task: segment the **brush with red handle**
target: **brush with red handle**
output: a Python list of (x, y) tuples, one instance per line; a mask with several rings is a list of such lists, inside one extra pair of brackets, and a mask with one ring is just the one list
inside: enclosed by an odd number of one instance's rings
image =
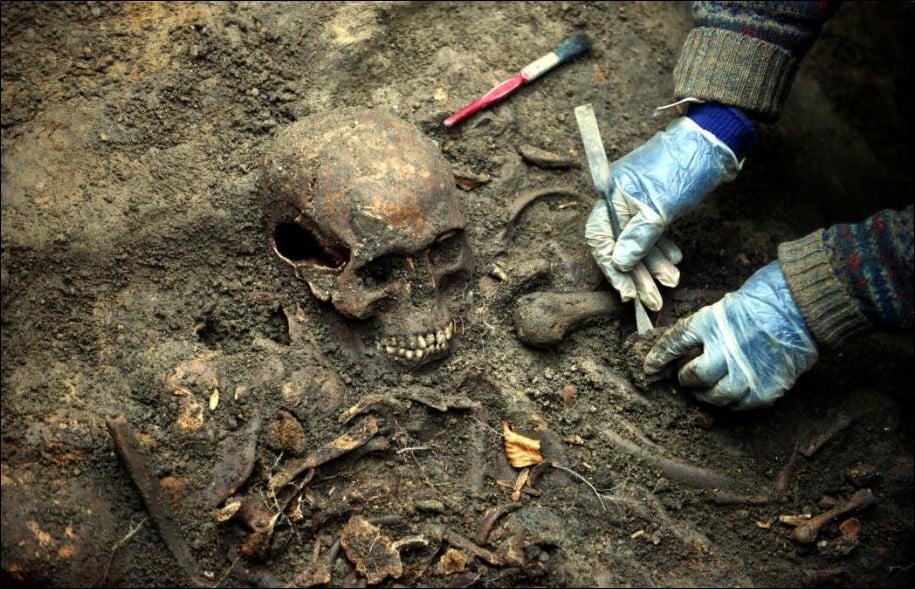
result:
[(579, 32), (566, 39), (557, 48), (523, 68), (520, 73), (504, 81), (480, 97), (449, 117), (444, 122), (444, 127), (449, 128), (472, 115), (506, 98), (515, 92), (519, 88), (541, 76), (560, 64), (567, 62), (587, 51), (590, 47), (590, 43), (584, 33)]

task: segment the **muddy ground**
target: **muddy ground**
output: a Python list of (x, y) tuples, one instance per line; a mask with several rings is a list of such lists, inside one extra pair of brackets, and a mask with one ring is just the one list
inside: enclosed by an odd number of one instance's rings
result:
[[(500, 239), (511, 202), (527, 191), (552, 185), (593, 197), (572, 110), (593, 102), (611, 159), (627, 154), (675, 115), (651, 116), (654, 107), (671, 102), (673, 65), (692, 22), (687, 5), (659, 3), (324, 3), (116, 4), (88, 3), (2, 3), (2, 578), (20, 585), (81, 586), (263, 585), (296, 584), (436, 586), (913, 586), (912, 336), (867, 335), (840, 352), (830, 352), (773, 408), (741, 415), (700, 405), (670, 380), (640, 388), (632, 371), (632, 313), (591, 320), (552, 349), (530, 349), (517, 340), (512, 310), (523, 292), (599, 289), (580, 237), (588, 206), (566, 196), (537, 200), (519, 219), (508, 239)], [(448, 358), (414, 373), (385, 363), (372, 348), (375, 324), (340, 319), (276, 260), (266, 243), (258, 185), (258, 166), (276, 131), (295, 120), (342, 106), (388, 108), (435, 140), (457, 172), (490, 181), (457, 194), (467, 219), (475, 273), (459, 287), (456, 346)], [(765, 128), (739, 179), (674, 228), (684, 252), (683, 279), (654, 320), (664, 326), (735, 288), (776, 253), (777, 244), (834, 222), (859, 220), (881, 208), (903, 206), (912, 195), (911, 4), (849, 3), (830, 22), (801, 68), (781, 122)], [(577, 30), (593, 38), (593, 50), (449, 133), (440, 125), (443, 118)], [(581, 475), (544, 467), (516, 505), (493, 523), (489, 509), (512, 503), (513, 470), (502, 455), (501, 420), (542, 442), (543, 456)], [(799, 544), (778, 516), (823, 512), (862, 489), (871, 489), (875, 505), (835, 521), (822, 529), (817, 543)], [(299, 456), (315, 451), (352, 428), (375, 440), (271, 491), (269, 481)], [(219, 524), (213, 512), (235, 500), (214, 492), (214, 481), (235, 489), (260, 536), (236, 517)], [(105, 424), (120, 415), (126, 422), (137, 462), (128, 470)], [(543, 169), (520, 157), (525, 144), (571, 159), (573, 168)], [(552, 262), (552, 274), (523, 284), (518, 269), (538, 257)], [(338, 416), (370, 393), (383, 399), (345, 425)], [(813, 455), (795, 454), (831, 428), (839, 430)]]

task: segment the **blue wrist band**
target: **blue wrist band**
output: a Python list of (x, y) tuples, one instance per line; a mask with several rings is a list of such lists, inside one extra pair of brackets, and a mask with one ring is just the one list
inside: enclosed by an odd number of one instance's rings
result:
[(752, 122), (741, 110), (719, 103), (690, 104), (687, 116), (704, 129), (712, 133), (732, 150), (737, 158), (741, 159), (747, 150), (756, 143), (758, 136)]

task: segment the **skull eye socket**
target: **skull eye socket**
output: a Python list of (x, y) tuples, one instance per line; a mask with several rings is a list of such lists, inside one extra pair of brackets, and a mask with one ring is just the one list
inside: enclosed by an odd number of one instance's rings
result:
[(274, 225), (273, 242), (276, 253), (285, 260), (294, 265), (307, 264), (324, 268), (337, 270), (343, 267), (349, 258), (345, 251), (322, 246), (317, 236), (299, 223), (291, 222), (281, 222)]
[(435, 266), (452, 266), (460, 261), (463, 253), (464, 241), (464, 235), (463, 230), (455, 229), (442, 233), (430, 247), (429, 252), (431, 263)]
[(358, 274), (367, 288), (380, 288), (385, 286), (394, 280), (397, 276), (402, 274), (406, 267), (406, 257), (400, 254), (387, 254), (374, 259), (369, 262), (359, 269)]

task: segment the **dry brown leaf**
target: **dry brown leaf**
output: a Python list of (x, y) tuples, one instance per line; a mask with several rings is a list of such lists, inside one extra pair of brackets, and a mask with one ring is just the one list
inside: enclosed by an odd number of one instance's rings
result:
[(522, 468), (543, 463), (544, 460), (540, 452), (540, 441), (525, 437), (513, 431), (510, 423), (506, 421), (502, 421), (505, 443), (505, 453), (511, 465), (516, 468)]
[(529, 482), (531, 472), (530, 468), (526, 468), (520, 472), (514, 484), (513, 488), (512, 501), (515, 502), (519, 501), (522, 492), (522, 488)]

